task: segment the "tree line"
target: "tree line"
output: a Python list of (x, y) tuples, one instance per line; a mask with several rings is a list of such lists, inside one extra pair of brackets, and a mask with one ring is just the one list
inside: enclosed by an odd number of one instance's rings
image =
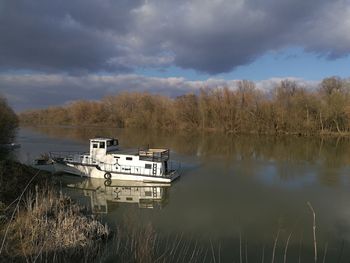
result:
[(96, 125), (125, 128), (148, 128), (194, 130), (220, 130), (230, 133), (281, 134), (296, 134), (307, 135), (311, 134), (346, 133), (350, 132), (350, 81), (335, 77), (323, 79), (317, 89), (310, 89), (290, 80), (283, 80), (269, 92), (258, 90), (253, 82), (245, 80), (239, 81), (237, 89), (222, 88), (210, 89), (202, 88), (198, 94), (190, 93), (174, 98), (146, 93), (124, 92), (117, 95), (107, 96), (99, 101), (89, 101), (81, 100), (73, 102), (68, 105), (24, 112), (19, 115), (22, 124), (37, 125)]

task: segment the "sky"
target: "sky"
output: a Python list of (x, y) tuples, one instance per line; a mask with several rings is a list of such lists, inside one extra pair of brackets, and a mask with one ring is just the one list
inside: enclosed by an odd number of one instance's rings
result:
[(257, 88), (269, 90), (285, 77), (294, 80), (306, 87), (315, 87), (324, 77), (335, 76), (349, 79), (350, 53), (350, 0), (161, 0), (62, 0), (58, 1), (40, 0), (0, 0), (0, 93), (7, 98), (9, 104), (17, 111), (65, 104), (78, 99), (97, 99), (124, 91), (150, 92), (174, 97), (185, 93), (196, 92), (201, 88), (235, 87), (237, 80), (244, 79), (255, 81)]

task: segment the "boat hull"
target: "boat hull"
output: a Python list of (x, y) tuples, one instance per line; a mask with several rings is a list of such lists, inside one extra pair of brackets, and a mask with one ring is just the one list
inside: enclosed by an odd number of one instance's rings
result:
[(91, 165), (87, 165), (66, 163), (54, 163), (55, 172), (62, 172), (80, 176), (84, 177), (95, 178), (106, 179), (106, 173), (110, 174), (110, 179), (120, 180), (135, 181), (148, 182), (169, 183), (177, 179), (180, 175), (177, 171), (173, 171), (170, 175), (164, 176), (153, 176), (138, 174), (125, 173), (121, 173), (109, 171), (104, 171), (99, 169), (95, 166)]

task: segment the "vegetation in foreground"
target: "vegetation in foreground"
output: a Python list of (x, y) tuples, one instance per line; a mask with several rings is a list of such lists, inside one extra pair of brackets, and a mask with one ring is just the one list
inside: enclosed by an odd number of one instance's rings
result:
[(249, 81), (240, 81), (237, 90), (232, 90), (227, 88), (207, 89), (202, 89), (199, 95), (189, 94), (178, 97), (174, 99), (167, 97), (145, 93), (122, 93), (118, 95), (105, 97), (102, 101), (77, 101), (63, 107), (52, 107), (41, 110), (34, 110), (21, 113), (20, 118), (21, 123), (31, 125), (95, 125), (124, 128), (153, 128), (195, 130), (220, 130), (231, 133), (280, 134), (297, 134), (301, 135), (337, 133), (338, 134), (350, 133), (350, 82), (334, 77), (323, 79), (318, 90), (314, 91), (306, 87), (301, 87), (295, 82), (287, 80), (283, 81), (269, 93), (257, 90), (254, 83)]
[(41, 171), (26, 166), (13, 161), (5, 160), (7, 161), (0, 161), (0, 257), (8, 262), (14, 261), (39, 262), (63, 262), (69, 259), (76, 259), (80, 262), (87, 262), (98, 255), (100, 251), (100, 245), (109, 237), (109, 228), (101, 223), (92, 216), (83, 208), (72, 202), (70, 198), (60, 193), (50, 186), (46, 179), (48, 175)]

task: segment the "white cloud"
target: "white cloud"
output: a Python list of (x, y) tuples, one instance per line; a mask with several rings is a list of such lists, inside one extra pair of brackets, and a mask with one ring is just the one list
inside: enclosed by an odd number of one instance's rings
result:
[[(133, 74), (111, 75), (100, 75), (94, 74), (78, 76), (74, 76), (58, 74), (32, 74), (24, 75), (0, 74), (0, 84), (1, 92), (7, 97), (10, 104), (17, 110), (22, 110), (32, 108), (41, 108), (53, 105), (62, 105), (73, 100), (83, 99), (92, 100), (99, 99), (109, 94), (115, 94), (123, 91), (140, 92), (150, 92), (174, 97), (191, 92), (196, 93), (202, 88), (207, 88), (211, 89), (221, 87), (227, 87), (231, 89), (237, 88), (238, 80), (230, 80), (211, 78), (201, 81), (194, 81), (179, 77), (162, 78), (158, 77), (149, 77)], [(256, 87), (264, 91), (268, 91), (277, 85), (283, 79), (277, 78), (270, 79), (256, 82)], [(306, 81), (302, 79), (288, 78), (307, 88), (315, 88), (319, 83), (315, 81)]]

